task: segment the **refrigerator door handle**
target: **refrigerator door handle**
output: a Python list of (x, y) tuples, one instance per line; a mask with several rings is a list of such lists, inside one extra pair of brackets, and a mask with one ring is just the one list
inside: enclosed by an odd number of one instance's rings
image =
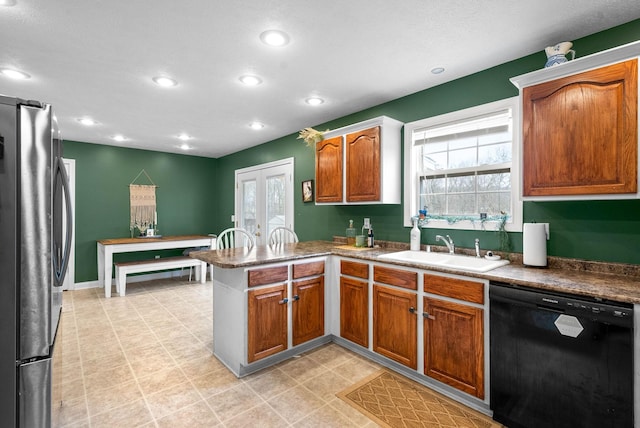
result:
[[(54, 287), (62, 287), (68, 266), (71, 248), (72, 232), (73, 222), (72, 215), (71, 196), (69, 190), (69, 184), (63, 159), (59, 156), (57, 159), (57, 164), (56, 179), (60, 179), (62, 184), (66, 210), (66, 234), (64, 246), (64, 254), (60, 260), (59, 255), (54, 256), (55, 270), (55, 276)], [(60, 250), (58, 249), (58, 254)]]

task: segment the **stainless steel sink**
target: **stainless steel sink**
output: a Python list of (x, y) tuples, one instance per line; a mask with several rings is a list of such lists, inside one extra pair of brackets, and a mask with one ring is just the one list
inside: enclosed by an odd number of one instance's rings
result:
[(401, 251), (378, 256), (378, 259), (385, 260), (392, 260), (410, 263), (422, 264), (428, 266), (437, 266), (463, 270), (477, 272), (486, 272), (509, 263), (509, 261), (504, 259), (496, 260), (492, 260), (463, 255), (420, 251)]

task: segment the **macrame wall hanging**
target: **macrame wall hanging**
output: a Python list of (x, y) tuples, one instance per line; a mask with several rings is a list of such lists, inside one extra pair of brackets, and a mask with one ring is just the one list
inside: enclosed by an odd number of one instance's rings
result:
[[(153, 228), (153, 225), (157, 223), (156, 204), (156, 185), (143, 168), (138, 175), (132, 181), (129, 186), (130, 192), (130, 229), (138, 228), (141, 232), (149, 228)], [(152, 184), (146, 185), (135, 184), (136, 181), (143, 173)]]

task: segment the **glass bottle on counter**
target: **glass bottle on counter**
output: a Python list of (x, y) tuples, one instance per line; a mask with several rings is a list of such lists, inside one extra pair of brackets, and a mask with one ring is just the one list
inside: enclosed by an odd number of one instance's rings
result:
[(347, 245), (354, 246), (356, 242), (356, 230), (353, 226), (353, 220), (349, 220), (349, 226), (346, 230)]

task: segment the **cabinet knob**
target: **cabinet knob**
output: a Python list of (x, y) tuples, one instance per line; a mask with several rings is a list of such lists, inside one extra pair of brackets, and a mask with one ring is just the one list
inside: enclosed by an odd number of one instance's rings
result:
[(297, 301), (301, 299), (300, 298), (299, 295), (294, 295), (292, 298), (293, 301)]
[(288, 303), (288, 298), (285, 298), (280, 301), (279, 300), (279, 304), (284, 304)]
[(437, 319), (434, 316), (429, 314), (430, 313), (424, 312), (423, 313), (423, 318), (433, 320)]
[(416, 310), (414, 307), (410, 307), (409, 310), (410, 313), (415, 314)]

